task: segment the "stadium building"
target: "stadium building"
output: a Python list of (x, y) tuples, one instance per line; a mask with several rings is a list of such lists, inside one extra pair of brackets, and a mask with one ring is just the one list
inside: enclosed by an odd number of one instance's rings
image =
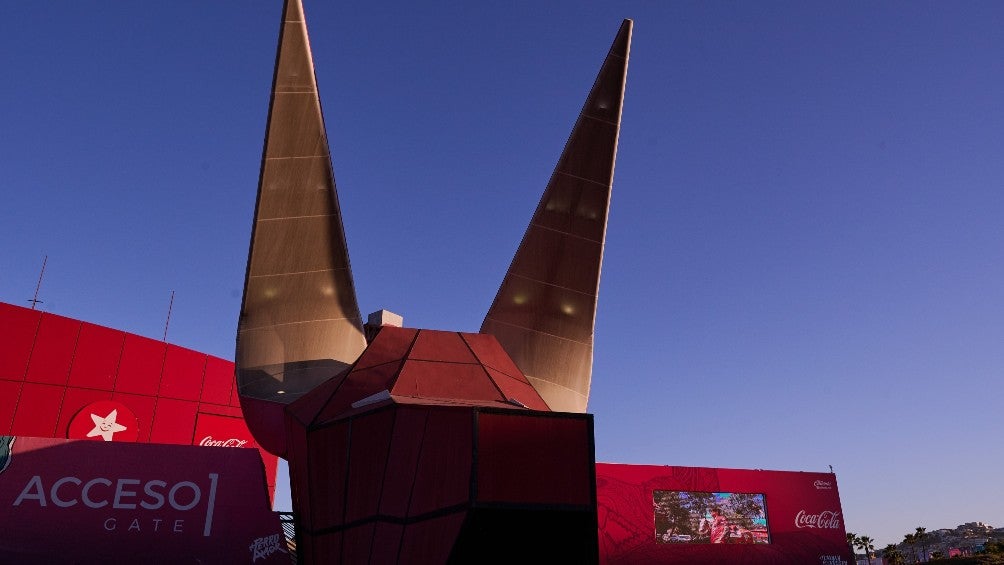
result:
[[(852, 563), (834, 474), (597, 463), (589, 398), (596, 307), (633, 24), (622, 21), (572, 130), (478, 334), (406, 327), (397, 315), (382, 310), (363, 320), (357, 304), (301, 0), (287, 0), (283, 8), (270, 105), (233, 363), (155, 340), (13, 305), (0, 304), (0, 445), (0, 504), (5, 506), (0, 562), (289, 563), (490, 563), (495, 562), (640, 564), (663, 563)], [(295, 533), (289, 541), (272, 506), (278, 457), (288, 461)]]

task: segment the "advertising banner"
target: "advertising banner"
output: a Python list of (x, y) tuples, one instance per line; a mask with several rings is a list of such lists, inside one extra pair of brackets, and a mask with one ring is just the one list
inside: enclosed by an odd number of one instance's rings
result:
[(597, 464), (597, 495), (601, 562), (607, 564), (682, 564), (709, 563), (754, 564), (799, 563), (825, 565), (849, 565), (855, 563), (848, 546), (835, 475), (827, 473), (610, 464)]
[(0, 545), (0, 563), (290, 563), (290, 559), (278, 515), (270, 509), (263, 462), (257, 449), (214, 449), (205, 447), (6, 436), (0, 436)]

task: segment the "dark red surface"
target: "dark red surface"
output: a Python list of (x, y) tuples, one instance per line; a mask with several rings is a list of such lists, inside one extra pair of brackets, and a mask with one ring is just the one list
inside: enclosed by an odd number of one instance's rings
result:
[[(416, 564), (485, 562), (495, 558), (495, 548), (505, 548), (506, 554), (527, 556), (545, 546), (549, 562), (593, 563), (597, 554), (592, 417), (587, 414), (552, 413), (492, 336), (438, 331), (383, 327), (356, 364), (287, 406), (285, 422), (293, 499), (303, 560), (309, 563), (395, 562)], [(507, 393), (518, 394), (535, 411), (505, 401)]]
[(18, 307), (4, 303), (0, 303), (0, 329), (0, 345), (3, 349), (3, 353), (0, 357), (0, 379), (6, 379), (18, 381), (24, 380), (29, 358), (41, 315), (38, 311)]
[(81, 323), (70, 371), (68, 385), (74, 387), (96, 389), (110, 391), (114, 387), (116, 374), (123, 347), (124, 333), (88, 323)]
[[(683, 564), (809, 564), (830, 565), (855, 563), (846, 543), (841, 506), (835, 476), (827, 473), (609, 464), (601, 463), (596, 465), (596, 475), (601, 563), (613, 565)], [(770, 543), (765, 545), (723, 544), (665, 544), (656, 542), (654, 527), (653, 494), (655, 490), (746, 493), (759, 493), (765, 496)], [(797, 519), (800, 512), (804, 515), (817, 515), (824, 512), (833, 512), (838, 519), (824, 528), (799, 525)]]
[[(271, 511), (259, 451), (244, 449), (213, 449), (184, 446), (24, 437), (14, 437), (7, 468), (0, 467), (0, 530), (0, 563), (143, 563), (150, 564), (203, 563), (290, 563), (277, 513)], [(254, 548), (274, 548), (280, 543), (281, 550), (254, 558)], [(12, 436), (2, 436), (0, 448), (5, 452)]]
[[(243, 419), (234, 390), (234, 366), (232, 362), (163, 342), (65, 317), (0, 302), (0, 432), (22, 436), (68, 438), (70, 424), (79, 416), (90, 421), (90, 414), (79, 414), (87, 405), (102, 399), (121, 403), (135, 416), (137, 429), (112, 438), (117, 442), (133, 436), (135, 441), (188, 445), (199, 444), (203, 438), (196, 431), (196, 421), (200, 427), (199, 433), (227, 434), (245, 447), (257, 447)], [(264, 454), (270, 491), (274, 492), (277, 457)], [(87, 439), (103, 442), (100, 436)]]
[(26, 378), (30, 382), (62, 385), (66, 384), (81, 322), (59, 316), (47, 315), (42, 316), (36, 337), (34, 341)]

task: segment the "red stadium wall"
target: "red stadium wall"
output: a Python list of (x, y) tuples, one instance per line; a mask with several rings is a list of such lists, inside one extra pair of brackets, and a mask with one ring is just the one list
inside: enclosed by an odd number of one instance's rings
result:
[[(855, 562), (846, 543), (845, 530), (835, 475), (827, 473), (609, 464), (600, 462), (597, 466), (596, 480), (601, 563), (613, 565), (688, 564), (807, 564), (822, 565), (851, 564)], [(699, 493), (695, 496), (705, 496), (709, 493), (734, 493), (762, 495), (768, 537), (757, 543), (755, 535), (726, 538), (727, 543), (700, 542), (697, 535), (667, 536), (665, 518), (656, 516), (656, 494), (667, 492)]]
[[(64, 317), (0, 302), (0, 435), (103, 440), (103, 435), (86, 436), (97, 427), (92, 415), (104, 418), (114, 410), (116, 423), (127, 428), (109, 435), (111, 441), (258, 448), (244, 421), (234, 382), (234, 363), (164, 342)], [(265, 466), (270, 496), (274, 494), (277, 457), (261, 450)]]

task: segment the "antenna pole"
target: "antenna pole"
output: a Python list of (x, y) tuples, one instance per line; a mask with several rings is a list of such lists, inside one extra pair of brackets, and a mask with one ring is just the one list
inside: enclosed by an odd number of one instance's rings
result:
[(168, 310), (163, 339), (166, 343), (167, 337), (167, 333), (170, 320), (171, 312), (173, 305), (174, 295), (176, 291), (172, 290), (171, 297)]
[(36, 307), (36, 305), (42, 301), (38, 300), (38, 296), (45, 268), (47, 261), (47, 255), (45, 255), (37, 284), (34, 295), (33, 299), (29, 300), (32, 304), (33, 311)]

